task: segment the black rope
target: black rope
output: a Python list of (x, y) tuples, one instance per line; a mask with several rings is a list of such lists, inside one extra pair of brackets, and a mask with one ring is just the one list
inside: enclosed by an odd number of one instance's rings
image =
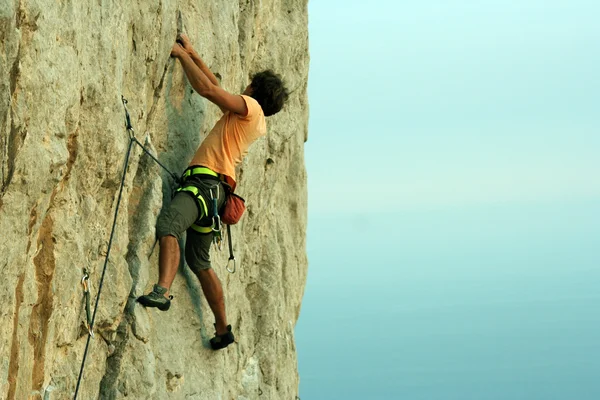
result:
[(122, 96), (122, 100), (124, 107), (126, 115), (126, 128), (130, 133), (130, 139), (140, 146), (140, 148), (149, 156), (161, 167), (172, 177), (177, 184), (181, 183), (180, 177), (172, 172), (153, 155), (142, 143), (137, 140), (133, 133), (134, 131), (131, 123), (131, 119), (126, 105), (127, 105), (128, 101)]
[[(145, 153), (149, 156), (170, 175), (174, 178), (175, 182), (180, 183), (180, 178), (172, 172), (165, 166), (145, 147), (135, 137), (129, 113), (126, 106), (127, 101), (122, 95), (122, 101), (125, 109), (126, 117), (125, 123), (130, 139), (124, 165), (120, 188), (113, 220), (113, 223), (102, 273), (98, 288), (98, 292), (95, 303), (93, 315), (90, 322), (88, 317), (88, 324), (89, 332), (85, 348), (74, 396), (74, 400), (76, 400), (81, 382), (89, 348), (90, 341), (93, 335), (93, 328), (95, 320), (106, 271), (113, 240), (121, 199), (130, 158), (131, 151), (134, 143), (140, 146)], [(89, 290), (87, 293), (87, 300), (89, 303)]]
[(133, 137), (132, 140), (141, 147), (144, 152), (149, 156), (161, 167), (173, 178), (176, 183), (180, 184), (181, 182), (180, 177), (175, 174), (172, 172), (165, 166), (145, 147), (136, 139), (138, 138)]

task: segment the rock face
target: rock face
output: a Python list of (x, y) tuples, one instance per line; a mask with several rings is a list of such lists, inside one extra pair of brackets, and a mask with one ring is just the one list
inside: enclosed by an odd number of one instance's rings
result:
[(168, 56), (179, 25), (189, 36), (200, 54), (230, 92), (245, 88), (250, 74), (269, 67), (283, 76), (292, 92), (284, 112), (267, 119), (268, 135), (254, 144), (239, 171), (237, 192), (247, 199), (248, 212), (233, 230), (239, 272), (226, 273), (227, 252), (213, 254), (213, 264), (224, 285), (229, 320), (235, 328), (237, 344), (217, 353), (207, 348), (214, 320), (195, 277), (183, 264), (171, 290), (175, 299), (168, 313), (141, 307), (134, 301), (156, 281), (158, 272), (158, 249), (153, 249), (156, 219), (163, 203), (170, 199), (173, 182), (138, 146), (133, 148), (96, 319), (95, 338), (91, 342), (79, 395), (79, 399), (296, 399), (298, 386), (294, 333), (306, 277), (305, 239), (307, 202), (303, 147), (307, 134), (308, 109), (306, 91), (308, 69), (307, 0), (178, 1), (174, 0), (92, 1), (0, 0), (0, 138), (1, 170), (0, 215), (0, 301), (0, 399), (65, 399), (73, 397), (87, 337), (81, 280), (84, 267), (90, 272), (93, 308), (112, 225), (129, 138), (125, 128), (121, 94), (127, 98), (137, 139), (146, 144), (168, 168), (180, 174), (219, 116), (219, 109), (192, 92), (180, 66)]

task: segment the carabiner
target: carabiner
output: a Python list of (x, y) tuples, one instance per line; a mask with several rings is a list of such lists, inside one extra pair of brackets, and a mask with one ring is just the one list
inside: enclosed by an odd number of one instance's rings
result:
[(81, 284), (83, 285), (84, 289), (84, 293), (89, 293), (90, 289), (89, 279), (89, 275), (86, 269), (84, 269), (84, 274), (81, 280)]
[[(233, 258), (229, 258), (226, 268), (228, 272), (233, 273), (237, 272), (236, 271), (236, 261), (235, 257), (231, 257)], [(233, 269), (230, 269), (230, 266), (232, 260), (233, 262)]]
[(213, 216), (213, 224), (211, 228), (213, 232), (221, 232), (221, 220), (219, 215), (215, 215), (217, 216)]
[(213, 232), (220, 232), (221, 230), (221, 221), (220, 217), (218, 213), (218, 203), (217, 199), (219, 192), (219, 188), (220, 184), (216, 187), (217, 189), (217, 196), (214, 196), (213, 190), (211, 187), (210, 192), (210, 194), (212, 202), (213, 210), (213, 223), (212, 228), (211, 226)]

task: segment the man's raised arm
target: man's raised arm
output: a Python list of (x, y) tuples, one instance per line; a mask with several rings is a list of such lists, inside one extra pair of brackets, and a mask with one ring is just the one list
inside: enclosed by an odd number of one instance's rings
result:
[[(213, 83), (202, 70), (193, 60), (189, 54), (180, 43), (175, 43), (171, 52), (171, 56), (178, 58), (191, 85), (197, 93), (211, 101), (220, 108), (223, 112), (230, 111), (245, 117), (248, 112), (247, 106), (245, 100), (239, 95), (234, 95), (226, 91), (216, 84)], [(213, 74), (213, 79), (216, 79)]]
[(180, 34), (178, 37), (177, 42), (181, 44), (188, 54), (189, 54), (193, 61), (213, 84), (220, 87), (220, 83), (214, 74), (210, 70), (198, 54), (193, 47), (189, 38), (184, 34)]

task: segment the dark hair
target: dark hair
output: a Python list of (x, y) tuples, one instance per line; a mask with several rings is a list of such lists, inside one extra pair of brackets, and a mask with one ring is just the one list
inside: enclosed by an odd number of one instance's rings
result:
[(256, 74), (252, 77), (252, 81), (250, 85), (252, 90), (251, 95), (258, 102), (262, 108), (265, 116), (273, 115), (280, 111), (282, 108), (289, 95), (288, 91), (285, 87), (280, 76), (269, 70), (267, 70)]

